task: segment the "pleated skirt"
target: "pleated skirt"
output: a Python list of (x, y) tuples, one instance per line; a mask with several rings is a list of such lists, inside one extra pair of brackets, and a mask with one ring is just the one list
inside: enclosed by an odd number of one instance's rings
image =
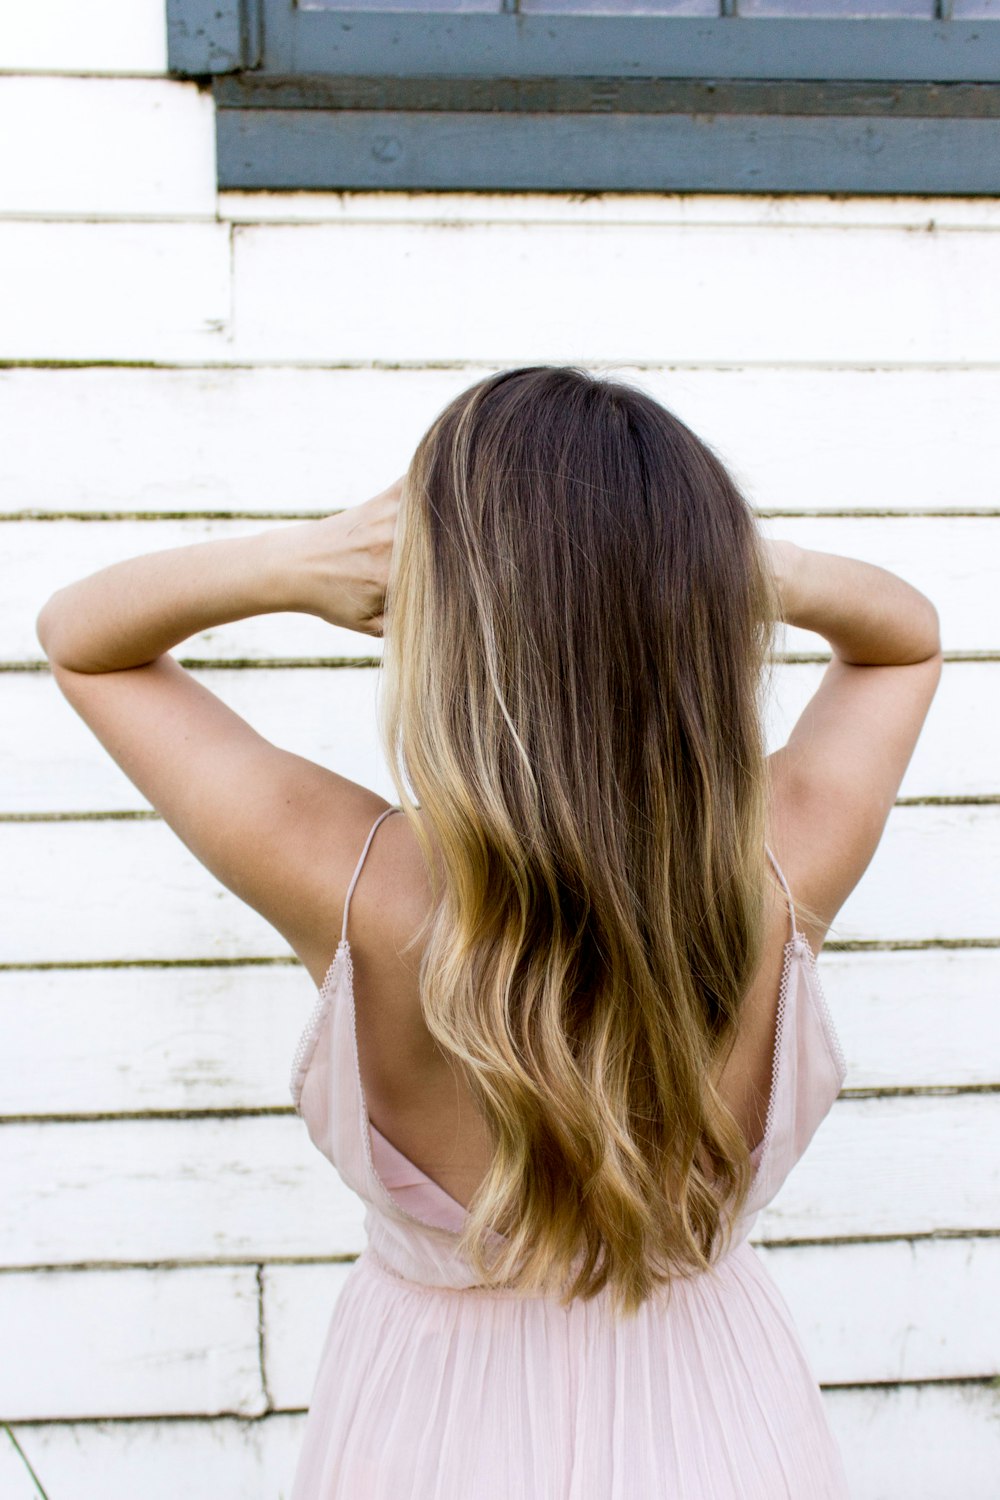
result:
[(744, 1241), (712, 1270), (647, 1301), (633, 1320), (616, 1321), (603, 1297), (562, 1308), (555, 1299), (422, 1286), (398, 1276), (368, 1249), (353, 1266), (335, 1304), (316, 1377), (290, 1500), (850, 1500), (846, 1475), (819, 1388), (786, 1303), (751, 1245)]

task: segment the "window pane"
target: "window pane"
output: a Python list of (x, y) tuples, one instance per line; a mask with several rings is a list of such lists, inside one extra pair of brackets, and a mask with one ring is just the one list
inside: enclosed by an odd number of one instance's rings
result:
[(501, 0), (298, 0), (297, 9), (313, 11), (342, 10), (357, 10), (377, 12), (480, 12), (499, 13), (502, 8)]
[[(934, 0), (736, 0), (735, 8), (741, 17), (756, 16), (876, 18), (934, 18)], [(521, 0), (516, 8), (525, 14), (561, 14), (718, 16), (723, 8), (722, 0)], [(377, 12), (451, 13), (458, 12), (501, 13), (504, 8), (503, 0), (298, 0), (299, 10), (357, 10)], [(953, 0), (953, 15), (956, 19), (1000, 16), (1000, 0)]]
[(569, 14), (718, 16), (720, 12), (720, 0), (616, 0), (578, 0), (520, 0), (520, 13), (552, 13)]
[(933, 0), (866, 0), (824, 0), (739, 0), (739, 13), (741, 17), (753, 16), (834, 18), (909, 18), (932, 19), (934, 14)]

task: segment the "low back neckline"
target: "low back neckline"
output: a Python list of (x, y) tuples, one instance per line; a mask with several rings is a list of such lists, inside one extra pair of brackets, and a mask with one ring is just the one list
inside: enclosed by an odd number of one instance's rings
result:
[[(343, 971), (353, 1039), (353, 1053), (360, 1105), (362, 1137), (369, 1172), (373, 1183), (394, 1212), (424, 1227), (436, 1230), (443, 1228), (439, 1221), (425, 1219), (406, 1210), (392, 1194), (379, 1172), (372, 1137), (377, 1137), (383, 1159), (387, 1157), (416, 1176), (464, 1220), (470, 1211), (402, 1152), (370, 1119), (361, 1071), (357, 1039), (356, 1002), (353, 980), (353, 963), (349, 939), (343, 937), (338, 946), (338, 956), (343, 962)], [(808, 971), (808, 959), (812, 954), (801, 932), (797, 932), (784, 943), (784, 957), (778, 997), (776, 1030), (768, 1104), (764, 1129), (760, 1140), (750, 1151), (751, 1159), (756, 1158), (753, 1169), (755, 1178), (759, 1173), (769, 1141), (781, 1079), (780, 1059), (785, 1009), (791, 977), (791, 963), (796, 958), (802, 959)], [(337, 962), (336, 958), (330, 970), (332, 975)]]
[[(334, 958), (321, 985), (317, 1013), (303, 1038), (293, 1071), (292, 1092), (297, 1111), (300, 1107), (302, 1091), (323, 1022), (340, 979), (347, 996), (349, 1045), (357, 1089), (359, 1125), (368, 1179), (388, 1210), (422, 1228), (459, 1234), (469, 1210), (419, 1167), (370, 1120), (360, 1066), (353, 958), (348, 932), (350, 902), (377, 828), (394, 812), (404, 811), (397, 804), (385, 808), (372, 823), (347, 889), (340, 940)], [(755, 1180), (759, 1176), (770, 1142), (778, 1093), (781, 1087), (781, 1056), (786, 1002), (795, 959), (802, 960), (809, 986), (818, 992), (819, 1005), (826, 1010), (819, 986), (813, 951), (796, 923), (793, 897), (783, 873), (770, 847), (763, 846), (786, 896), (792, 932), (783, 946), (783, 959), (777, 1006), (777, 1018), (767, 1112), (763, 1135), (751, 1152)], [(410, 1212), (397, 1200), (379, 1170), (379, 1165), (394, 1178), (402, 1175), (416, 1180), (405, 1184), (433, 1197), (435, 1205), (450, 1222), (446, 1225)], [(825, 1018), (840, 1060), (839, 1043), (827, 1010)]]

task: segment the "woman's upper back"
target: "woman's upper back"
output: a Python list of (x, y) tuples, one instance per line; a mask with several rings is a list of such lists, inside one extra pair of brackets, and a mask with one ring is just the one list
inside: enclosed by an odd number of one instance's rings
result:
[[(341, 944), (320, 989), (318, 1009), (300, 1044), (292, 1093), (315, 1142), (369, 1206), (368, 1231), (403, 1274), (445, 1285), (462, 1285), (463, 1266), (449, 1253), (448, 1237), (459, 1231), (465, 1210), (489, 1164), (489, 1142), (468, 1088), (439, 1051), (421, 1019), (417, 981), (418, 953), (403, 961), (397, 953), (417, 925), (427, 887), (413, 833), (386, 809), (371, 828), (348, 891)], [(718, 1080), (718, 1089), (745, 1131), (756, 1174), (737, 1240), (745, 1238), (759, 1209), (774, 1196), (837, 1097), (847, 1071), (842, 1050), (822, 994), (815, 959), (786, 890), (777, 885), (763, 958), (745, 1001), (736, 1043)]]
[[(422, 858), (404, 818), (389, 816), (388, 809), (355, 873), (359, 878), (348, 901), (360, 1068), (370, 1117), (377, 1129), (461, 1203), (467, 1204), (488, 1167), (489, 1141), (468, 1087), (433, 1042), (422, 1019), (417, 978), (419, 955), (416, 951), (404, 962), (397, 952), (424, 912), (427, 894), (422, 875)], [(762, 963), (744, 1000), (737, 1040), (716, 1084), (753, 1149), (762, 1137), (770, 1090), (778, 998), (787, 942), (794, 930), (788, 902), (780, 885), (774, 886)]]

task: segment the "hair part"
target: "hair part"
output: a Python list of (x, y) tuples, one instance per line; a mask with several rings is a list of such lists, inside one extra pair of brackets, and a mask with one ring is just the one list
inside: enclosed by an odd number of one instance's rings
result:
[(591, 1299), (605, 1288), (621, 1315), (633, 1314), (658, 1286), (706, 1269), (725, 1248), (752, 1181), (747, 1143), (711, 1078), (735, 1038), (740, 1003), (760, 961), (764, 919), (766, 772), (761, 695), (777, 611), (753, 512), (719, 459), (685, 424), (641, 389), (570, 366), (513, 368), (479, 381), (449, 402), (420, 440), (406, 475), (389, 582), (379, 708), (385, 750), (400, 802), (427, 857), (436, 899), (421, 930), (420, 1000), (428, 1030), (470, 1087), (492, 1142), (492, 1162), (470, 1205), (460, 1246), (487, 1284)]

